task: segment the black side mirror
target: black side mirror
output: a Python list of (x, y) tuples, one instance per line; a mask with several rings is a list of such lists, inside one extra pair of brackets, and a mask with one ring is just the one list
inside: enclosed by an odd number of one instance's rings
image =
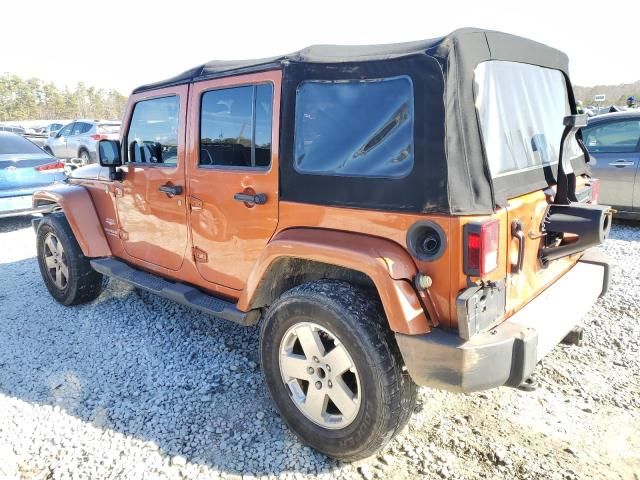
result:
[(115, 140), (100, 140), (98, 143), (98, 157), (100, 165), (104, 167), (114, 167), (122, 165), (120, 142)]
[(100, 140), (98, 143), (98, 156), (99, 164), (103, 167), (108, 167), (109, 169), (111, 180), (121, 180), (122, 172), (115, 169), (117, 167), (122, 165), (120, 142), (116, 140)]

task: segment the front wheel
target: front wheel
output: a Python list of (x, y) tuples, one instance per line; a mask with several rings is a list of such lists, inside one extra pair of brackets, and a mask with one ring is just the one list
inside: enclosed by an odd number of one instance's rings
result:
[(272, 305), (266, 314), (261, 331), (261, 362), (268, 389), (279, 412), (292, 429), (305, 443), (330, 456), (341, 460), (352, 461), (370, 456), (386, 444), (403, 428), (415, 406), (416, 386), (403, 369), (400, 353), (378, 305), (367, 293), (346, 282), (331, 280), (322, 280), (301, 285), (287, 292)]
[(60, 213), (54, 213), (43, 218), (40, 223), (37, 233), (37, 249), (38, 261), (42, 277), (47, 288), (56, 301), (66, 306), (85, 303), (97, 298), (102, 289), (102, 275), (91, 268), (88, 258), (84, 256), (64, 214)]

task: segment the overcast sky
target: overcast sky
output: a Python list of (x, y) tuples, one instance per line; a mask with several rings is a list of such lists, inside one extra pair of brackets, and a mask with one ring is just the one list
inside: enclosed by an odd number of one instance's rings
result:
[(640, 79), (640, 26), (636, 1), (608, 0), (596, 8), (588, 6), (591, 2), (573, 2), (560, 0), (504, 1), (480, 0), (465, 2), (446, 0), (436, 7), (426, 0), (360, 1), (338, 0), (304, 1), (192, 0), (141, 2), (134, 1), (17, 0), (2, 3), (1, 20), (0, 74), (8, 72), (27, 77), (32, 76), (58, 84), (73, 86), (79, 81), (98, 87), (115, 88), (127, 94), (137, 85), (162, 79), (212, 59), (254, 58), (285, 53), (316, 43), (359, 44), (399, 42), (441, 36), (459, 27), (472, 26), (499, 30), (527, 37), (560, 49), (569, 55), (573, 84), (584, 85), (630, 83)]

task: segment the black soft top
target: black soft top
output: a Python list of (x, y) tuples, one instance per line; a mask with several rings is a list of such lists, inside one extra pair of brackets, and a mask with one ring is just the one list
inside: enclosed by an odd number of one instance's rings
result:
[[(439, 38), (395, 44), (357, 46), (315, 45), (286, 55), (254, 60), (214, 61), (198, 66), (170, 79), (136, 88), (134, 93), (233, 75), (279, 69), (283, 71), (280, 144), (281, 198), (294, 201), (356, 207), (454, 214), (488, 214), (512, 196), (518, 180), (514, 175), (507, 185), (494, 185), (484, 153), (475, 107), (473, 83), (475, 66), (485, 61), (500, 60), (532, 64), (561, 71), (565, 75), (569, 104), (575, 114), (574, 98), (568, 75), (568, 58), (563, 52), (533, 41), (505, 33), (475, 28), (463, 28)], [(414, 86), (415, 121), (414, 126), (415, 165), (411, 174), (403, 179), (332, 177), (300, 174), (293, 166), (294, 133), (296, 90), (302, 82), (315, 80), (328, 81), (384, 78), (401, 75), (409, 76)], [(549, 172), (529, 173), (521, 179), (520, 193), (546, 187), (549, 182)], [(576, 172), (580, 173), (585, 165), (577, 165)], [(325, 192), (332, 192), (330, 199)]]
[(218, 77), (283, 68), (290, 62), (322, 64), (332, 63), (365, 62), (394, 59), (416, 55), (433, 54), (440, 48), (444, 55), (455, 43), (455, 48), (459, 50), (472, 49), (475, 42), (483, 42), (489, 47), (490, 40), (495, 48), (502, 49), (505, 40), (512, 42), (517, 38), (518, 44), (511, 47), (522, 48), (532, 47), (539, 51), (537, 57), (560, 67), (567, 67), (567, 57), (563, 52), (530, 40), (499, 32), (473, 28), (461, 28), (445, 36), (422, 40), (390, 44), (364, 45), (331, 45), (325, 44), (313, 45), (289, 54), (258, 59), (232, 60), (214, 60), (190, 69), (180, 74), (165, 80), (141, 86), (135, 89), (134, 93), (171, 86), (180, 85)]

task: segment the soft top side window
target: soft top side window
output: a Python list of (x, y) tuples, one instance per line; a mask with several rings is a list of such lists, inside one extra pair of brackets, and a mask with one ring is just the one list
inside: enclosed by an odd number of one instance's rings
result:
[(299, 173), (321, 175), (381, 178), (402, 178), (410, 173), (414, 164), (414, 109), (413, 84), (408, 76), (389, 78), (341, 81), (306, 81), (300, 84), (296, 94), (294, 167)]
[(218, 166), (236, 168), (268, 168), (271, 163), (271, 145), (273, 89), (272, 84), (258, 84), (205, 91), (201, 97), (199, 165), (207, 167)]
[(178, 140), (179, 114), (180, 100), (176, 95), (139, 101), (135, 104), (125, 142), (127, 161), (133, 163), (163, 165), (176, 166), (178, 159)]

